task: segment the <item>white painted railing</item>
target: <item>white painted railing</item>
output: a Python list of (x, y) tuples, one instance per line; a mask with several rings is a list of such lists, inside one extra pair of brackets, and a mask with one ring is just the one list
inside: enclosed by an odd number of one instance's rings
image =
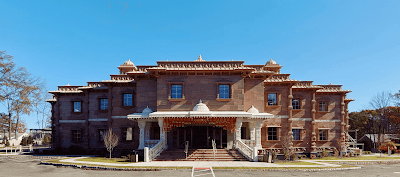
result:
[(255, 146), (255, 140), (246, 140), (242, 139), (241, 141), (248, 146), (252, 148), (253, 147)]
[(251, 148), (242, 141), (240, 140), (236, 140), (235, 145), (235, 147), (242, 155), (248, 159), (248, 160), (253, 161), (253, 148)]
[(152, 160), (161, 154), (162, 150), (163, 151), (165, 147), (165, 140), (163, 139), (161, 139), (154, 147), (150, 148), (149, 153), (149, 158), (150, 162)]
[(160, 140), (145, 140), (145, 147), (147, 147), (151, 148), (155, 146)]

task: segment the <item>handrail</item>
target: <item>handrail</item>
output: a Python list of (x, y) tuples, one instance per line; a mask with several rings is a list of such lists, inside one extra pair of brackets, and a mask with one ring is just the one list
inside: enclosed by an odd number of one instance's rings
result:
[(189, 141), (186, 141), (185, 144), (185, 151), (184, 151), (186, 155), (186, 159), (187, 159), (188, 149), (189, 145)]
[(215, 155), (217, 150), (216, 149), (216, 143), (214, 138), (212, 141), (213, 153), (214, 159), (215, 161)]
[(248, 160), (253, 161), (253, 149), (251, 148), (240, 140), (236, 140), (235, 147), (242, 155), (248, 159)]
[(155, 146), (160, 140), (145, 140), (145, 147), (147, 147), (151, 148)]
[(245, 144), (250, 147), (254, 147), (255, 145), (255, 140), (246, 140), (242, 139), (241, 141)]
[(161, 154), (162, 150), (163, 151), (165, 147), (165, 140), (163, 139), (161, 139), (156, 145), (149, 149), (149, 160), (152, 160)]

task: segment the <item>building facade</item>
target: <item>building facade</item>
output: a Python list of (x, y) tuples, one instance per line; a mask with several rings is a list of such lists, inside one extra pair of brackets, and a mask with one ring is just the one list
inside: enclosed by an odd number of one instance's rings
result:
[(72, 146), (78, 146), (87, 150), (104, 149), (102, 136), (110, 127), (120, 138), (117, 149), (128, 150), (150, 148), (150, 159), (166, 149), (177, 149), (184, 148), (187, 141), (189, 148), (236, 148), (250, 159), (254, 150), (271, 150), (281, 152), (283, 147), (289, 145), (298, 153), (310, 153), (343, 148), (347, 139), (348, 119), (348, 102), (353, 101), (345, 96), (350, 90), (343, 90), (340, 85), (313, 85), (311, 81), (300, 81), (289, 78), (289, 74), (281, 74), (281, 66), (271, 59), (264, 65), (245, 65), (243, 61), (206, 61), (200, 57), (194, 61), (159, 61), (156, 65), (136, 66), (129, 60), (119, 67), (119, 75), (111, 75), (111, 79), (98, 82), (88, 82), (87, 86), (59, 86), (57, 90), (49, 92), (55, 96), (49, 101), (52, 105), (52, 121), (53, 147), (66, 149)]

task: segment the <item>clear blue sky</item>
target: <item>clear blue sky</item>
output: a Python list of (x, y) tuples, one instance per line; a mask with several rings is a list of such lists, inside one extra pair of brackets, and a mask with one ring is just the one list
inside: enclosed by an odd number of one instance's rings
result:
[[(366, 108), (373, 95), (383, 91), (397, 92), (400, 88), (399, 80), (400, 54), (400, 1), (334, 0), (310, 0), (274, 1), (270, 0), (250, 1), (145, 1), (141, 0), (73, 1), (8, 1), (0, 0), (0, 50), (7, 50), (7, 54), (15, 56), (16, 65), (26, 67), (33, 75), (46, 79), (48, 90), (56, 90), (58, 85), (86, 85), (86, 81), (99, 81), (109, 79), (109, 74), (118, 74), (118, 66), (130, 58), (136, 65), (154, 65), (158, 61), (194, 61), (200, 53), (206, 61), (231, 60), (244, 60), (246, 64), (264, 64), (271, 58), (283, 66), (282, 73), (290, 73), (292, 79), (314, 81), (314, 84), (342, 84), (343, 88), (354, 91), (347, 96), (356, 100), (349, 105), (350, 111), (359, 111)], [(24, 116), (29, 128), (37, 128), (35, 115)]]

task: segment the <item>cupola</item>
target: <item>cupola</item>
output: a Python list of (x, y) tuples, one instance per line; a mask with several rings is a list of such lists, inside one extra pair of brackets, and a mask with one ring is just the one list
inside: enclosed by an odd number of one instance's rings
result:
[(209, 112), (210, 111), (208, 107), (203, 103), (202, 104), (202, 100), (200, 100), (198, 104), (193, 108), (193, 111), (205, 112)]

